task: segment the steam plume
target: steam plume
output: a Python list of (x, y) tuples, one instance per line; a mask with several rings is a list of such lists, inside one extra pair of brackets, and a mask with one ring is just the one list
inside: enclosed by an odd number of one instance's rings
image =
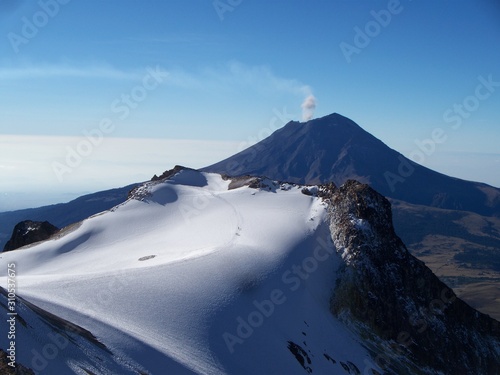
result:
[(304, 100), (302, 104), (301, 103), (302, 113), (302, 120), (305, 121), (311, 120), (314, 114), (314, 111), (316, 107), (316, 99), (313, 94), (309, 94)]

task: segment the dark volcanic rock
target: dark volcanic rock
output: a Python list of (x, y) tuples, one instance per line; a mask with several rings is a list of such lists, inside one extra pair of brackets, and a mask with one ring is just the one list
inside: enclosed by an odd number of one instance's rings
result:
[(155, 181), (164, 180), (168, 179), (173, 176), (179, 172), (183, 170), (193, 170), (193, 169), (186, 167), (178, 165), (175, 165), (173, 169), (168, 170), (164, 172), (159, 176), (155, 174), (151, 179), (151, 181)]
[[(423, 373), (426, 367), (447, 374), (500, 374), (500, 326), (497, 321), (475, 310), (461, 300), (420, 261), (411, 255), (394, 231), (390, 203), (382, 196), (366, 185), (353, 181), (349, 181), (333, 193), (330, 206), (332, 238), (346, 265), (341, 271), (331, 302), (331, 310), (337, 316), (354, 324), (362, 335), (376, 335), (379, 339), (371, 338), (379, 354), (378, 364), (389, 371), (400, 373), (401, 369), (396, 367), (397, 358), (404, 356), (407, 360), (405, 368), (414, 368), (409, 373)], [(391, 342), (389, 349), (383, 347), (382, 342)]]
[(312, 369), (309, 365), (311, 364), (311, 360), (309, 356), (305, 350), (299, 345), (291, 341), (288, 341), (288, 348), (293, 355), (294, 355), (297, 360), (307, 373), (312, 373)]
[(59, 231), (59, 229), (47, 221), (42, 222), (26, 220), (17, 224), (14, 229), (11, 237), (4, 247), (3, 251), (7, 251), (14, 250), (27, 245), (40, 241), (46, 240), (54, 234)]
[(12, 363), (11, 359), (9, 359), (8, 354), (0, 348), (0, 374), (5, 375), (35, 375), (34, 371), (26, 367), (21, 364), (17, 363), (13, 366), (8, 363)]

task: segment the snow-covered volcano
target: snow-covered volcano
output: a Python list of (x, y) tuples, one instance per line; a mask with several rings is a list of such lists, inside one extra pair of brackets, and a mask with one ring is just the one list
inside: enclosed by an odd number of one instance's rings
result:
[[(314, 364), (304, 364), (318, 371), (330, 371), (344, 363), (354, 363), (361, 369), (370, 358), (369, 353), (329, 311), (329, 300), (339, 259), (332, 248), (326, 221), (326, 205), (318, 198), (302, 194), (298, 187), (290, 185), (279, 186), (269, 182), (269, 189), (240, 188), (228, 190), (229, 182), (217, 175), (185, 170), (166, 182), (149, 183), (135, 190), (134, 198), (108, 212), (96, 215), (67, 231), (65, 235), (30, 248), (3, 254), (2, 264), (16, 263), (18, 294), (38, 306), (91, 332), (111, 352), (105, 366), (96, 358), (105, 355), (97, 350), (94, 357), (86, 355), (86, 347), (61, 349), (55, 358), (44, 355), (44, 346), (54, 344), (33, 313), (27, 314), (28, 328), (18, 322), (17, 361), (45, 374), (84, 373), (83, 369), (98, 373), (162, 374), (201, 373), (207, 374), (274, 373), (301, 373), (304, 369), (289, 349), (290, 341), (305, 349), (304, 357), (315, 355)], [(303, 267), (303, 278), (294, 273), (295, 267)], [(33, 355), (32, 349), (41, 354), (45, 361)], [(324, 354), (330, 355), (338, 361), (335, 365)]]
[[(452, 369), (463, 368), (466, 373), (494, 373), (500, 357), (499, 327), (493, 321), (463, 304), (420, 263), (411, 256), (394, 233), (387, 201), (365, 185), (351, 182), (341, 189), (330, 186), (305, 187), (252, 177), (231, 180), (216, 174), (181, 169), (173, 176), (144, 184), (132, 191), (129, 201), (58, 232), (57, 237), (30, 247), (2, 254), (1, 285), (10, 291), (15, 277), (16, 305), (15, 360), (39, 374), (361, 374), (400, 373), (401, 368), (411, 373), (436, 372), (449, 364)], [(425, 366), (426, 354), (417, 347), (429, 337), (435, 337), (436, 353)], [(371, 311), (378, 314), (387, 303), (390, 321), (379, 322), (376, 316), (364, 319)], [(9, 313), (8, 294), (4, 291), (0, 296), (0, 307), (5, 317)], [(3, 334), (0, 348), (9, 353), (10, 340)], [(445, 341), (462, 339), (445, 353)], [(466, 354), (459, 354), (465, 345), (479, 345)], [(2, 319), (2, 332), (7, 332), (9, 323)], [(441, 303), (429, 313), (433, 299)]]

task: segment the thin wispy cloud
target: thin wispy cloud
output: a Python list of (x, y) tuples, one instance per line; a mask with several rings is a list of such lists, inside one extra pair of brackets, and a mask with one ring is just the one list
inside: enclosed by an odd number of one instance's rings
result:
[(4, 81), (9, 80), (38, 79), (67, 77), (70, 78), (93, 78), (119, 80), (137, 80), (142, 78), (145, 73), (138, 71), (127, 71), (108, 66), (103, 66), (93, 65), (80, 67), (67, 65), (42, 65), (40, 66), (29, 66), (12, 68), (10, 67), (0, 67), (0, 80)]
[[(248, 66), (235, 61), (215, 67), (210, 66), (191, 71), (179, 68), (169, 69), (162, 67), (163, 71), (168, 71), (170, 75), (168, 80), (170, 85), (188, 88), (200, 88), (204, 86), (211, 89), (217, 86), (221, 89), (234, 88), (245, 86), (260, 92), (269, 93), (281, 92), (296, 95), (311, 95), (311, 88), (295, 79), (279, 77), (267, 66)], [(0, 80), (13, 80), (66, 77), (71, 78), (94, 78), (124, 80), (137, 80), (143, 78), (145, 67), (141, 69), (126, 70), (107, 65), (92, 65), (82, 66), (66, 64), (47, 64), (45, 65), (28, 65), (21, 67), (0, 67)]]
[[(215, 68), (211, 67), (204, 69), (201, 76), (201, 80), (209, 87), (227, 91), (252, 90), (260, 95), (269, 96), (275, 100), (276, 94), (285, 94), (303, 98), (301, 107), (303, 111), (303, 117), (312, 118), (316, 104), (316, 98), (314, 97), (312, 88), (308, 85), (303, 83), (297, 79), (281, 77), (273, 72), (270, 67), (264, 65), (254, 66), (249, 66), (235, 61), (233, 61)], [(274, 107), (275, 102), (269, 104)], [(303, 106), (305, 102), (307, 109)]]
[(207, 67), (202, 72), (203, 76), (208, 80), (212, 80), (222, 85), (234, 87), (246, 86), (260, 92), (267, 93), (274, 93), (279, 92), (300, 95), (308, 90), (308, 86), (295, 79), (280, 77), (273, 72), (270, 67), (265, 65), (251, 66), (235, 61), (230, 62), (216, 67)]
[[(73, 80), (87, 79), (136, 82), (140, 84), (149, 68), (158, 69), (168, 73), (162, 84), (171, 88), (191, 91), (212, 96), (217, 95), (229, 97), (236, 95), (245, 95), (269, 102), (269, 109), (277, 106), (276, 97), (288, 97), (288, 99), (296, 100), (297, 112), (302, 108), (303, 118), (311, 119), (315, 106), (315, 101), (310, 100), (314, 97), (310, 86), (294, 78), (282, 77), (276, 74), (267, 65), (246, 65), (236, 61), (232, 61), (224, 64), (214, 65), (189, 70), (179, 67), (158, 66), (129, 69), (125, 69), (104, 64), (97, 64), (81, 65), (65, 63), (61, 64), (29, 65), (18, 67), (0, 67), (0, 82), (12, 82), (26, 80), (46, 80), (64, 78), (68, 79), (68, 84)], [(177, 95), (175, 90), (169, 90), (171, 97)], [(302, 105), (301, 103), (307, 103), (307, 108)]]

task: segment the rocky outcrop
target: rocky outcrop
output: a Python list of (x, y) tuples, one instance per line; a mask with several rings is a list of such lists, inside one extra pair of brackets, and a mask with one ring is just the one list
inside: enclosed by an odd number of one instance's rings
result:
[(168, 179), (173, 176), (179, 172), (183, 170), (195, 170), (190, 168), (178, 165), (175, 165), (173, 169), (168, 170), (164, 172), (159, 176), (156, 175), (156, 174), (152, 177), (150, 181), (157, 181), (164, 180)]
[(26, 367), (21, 364), (13, 362), (9, 359), (7, 353), (0, 348), (0, 374), (5, 375), (35, 375), (34, 371)]
[(348, 181), (332, 194), (330, 207), (332, 239), (345, 264), (339, 275), (331, 302), (331, 313), (347, 322), (364, 336), (371, 345), (377, 365), (389, 372), (415, 374), (441, 371), (446, 374), (500, 374), (500, 326), (497, 321), (475, 310), (461, 300), (420, 261), (411, 255), (393, 230), (390, 202), (367, 185), (352, 181)]
[(47, 221), (42, 222), (29, 220), (25, 220), (18, 223), (14, 228), (11, 238), (5, 245), (3, 251), (7, 251), (14, 250), (19, 248), (36, 242), (45, 240), (47, 239), (59, 231), (59, 229)]

